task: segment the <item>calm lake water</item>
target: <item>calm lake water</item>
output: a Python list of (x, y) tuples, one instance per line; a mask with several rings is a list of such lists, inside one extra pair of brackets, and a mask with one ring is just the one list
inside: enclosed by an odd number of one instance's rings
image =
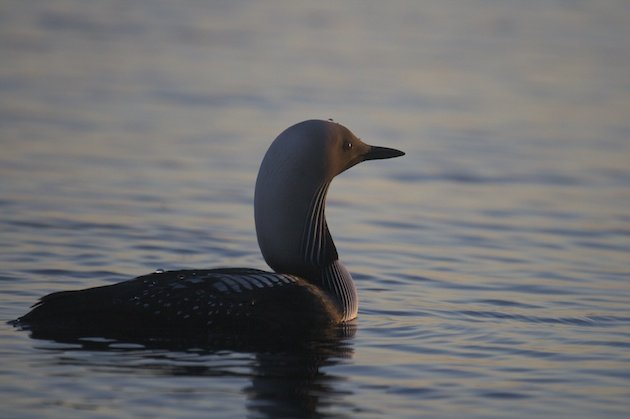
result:
[[(630, 1), (403, 1), (293, 2), (63, 1), (32, 2), (4, 0), (0, 8), (0, 400), (2, 417), (478, 417), (630, 417)], [(262, 155), (278, 133), (296, 121), (335, 118), (369, 143), (405, 149), (404, 159), (365, 163), (338, 177), (330, 189), (327, 216), (342, 259), (356, 280), (362, 305), (353, 335), (298, 351), (154, 346), (97, 339), (66, 343), (34, 339), (4, 323), (24, 313), (37, 298), (50, 292), (114, 283), (159, 269), (231, 266), (266, 268), (258, 251), (253, 222), (253, 186)]]

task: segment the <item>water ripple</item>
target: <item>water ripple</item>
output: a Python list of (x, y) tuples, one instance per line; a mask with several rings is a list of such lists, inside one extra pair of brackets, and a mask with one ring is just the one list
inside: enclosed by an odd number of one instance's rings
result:
[(459, 315), (470, 318), (479, 319), (504, 320), (513, 320), (526, 323), (559, 324), (592, 327), (600, 327), (626, 325), (630, 325), (630, 317), (612, 316), (595, 316), (573, 317), (551, 317), (524, 315), (494, 311), (466, 310), (452, 312), (455, 316)]

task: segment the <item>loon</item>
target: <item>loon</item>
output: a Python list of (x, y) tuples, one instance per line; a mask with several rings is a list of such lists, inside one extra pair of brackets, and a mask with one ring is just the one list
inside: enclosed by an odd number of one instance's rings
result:
[(334, 177), (362, 161), (403, 156), (404, 152), (391, 148), (366, 145), (346, 127), (333, 121), (308, 120), (289, 127), (274, 140), (263, 158), (256, 181), (254, 199), (255, 224), (258, 243), (264, 259), (274, 272), (245, 268), (227, 268), (194, 270), (158, 271), (123, 282), (80, 290), (55, 292), (39, 299), (30, 312), (9, 323), (17, 327), (41, 334), (71, 334), (75, 336), (94, 336), (172, 333), (226, 333), (238, 331), (262, 332), (310, 329), (325, 325), (336, 325), (351, 321), (358, 315), (358, 297), (352, 277), (340, 260), (325, 218), (325, 202), (330, 183)]

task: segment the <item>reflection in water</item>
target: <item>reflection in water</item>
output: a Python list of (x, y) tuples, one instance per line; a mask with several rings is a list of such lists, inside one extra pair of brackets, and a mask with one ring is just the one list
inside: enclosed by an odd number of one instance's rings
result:
[(258, 353), (256, 357), (257, 364), (255, 368), (251, 387), (245, 389), (249, 399), (248, 407), (249, 411), (257, 411), (271, 418), (286, 417), (319, 417), (323, 416), (321, 409), (332, 403), (333, 395), (338, 393), (334, 386), (342, 377), (320, 372), (321, 366), (338, 364), (337, 358), (350, 358), (353, 350), (342, 340), (335, 341), (319, 342), (311, 347), (298, 352)]
[[(71, 344), (72, 351), (89, 352), (94, 356), (71, 356), (70, 351), (63, 350), (58, 358), (58, 363), (65, 366), (79, 366), (90, 369), (129, 369), (135, 372), (142, 371), (154, 375), (176, 377), (206, 377), (213, 380), (237, 376), (251, 379), (251, 383), (243, 389), (249, 400), (246, 406), (251, 416), (272, 418), (287, 417), (325, 417), (323, 410), (337, 399), (340, 392), (335, 386), (343, 377), (322, 372), (321, 366), (332, 366), (353, 356), (353, 340), (356, 330), (354, 322), (315, 331), (305, 336), (257, 336), (227, 335), (170, 339), (164, 336), (134, 339), (118, 339), (113, 336), (92, 338), (61, 336), (56, 338), (48, 334), (46, 338), (63, 345), (64, 349)], [(255, 356), (246, 363), (240, 357), (236, 365), (230, 361), (230, 356), (240, 356), (244, 354)], [(250, 371), (242, 373), (242, 365), (249, 365)], [(32, 338), (42, 339), (41, 335), (32, 332)], [(111, 359), (103, 354), (114, 354)]]

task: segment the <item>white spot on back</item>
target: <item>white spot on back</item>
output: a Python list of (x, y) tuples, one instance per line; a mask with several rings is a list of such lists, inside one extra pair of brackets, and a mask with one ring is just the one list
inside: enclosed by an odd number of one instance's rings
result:
[(294, 282), (294, 281), (290, 280), (292, 279), (284, 275), (281, 275), (280, 278), (284, 283), (288, 284)]
[(272, 285), (278, 285), (282, 283), (281, 279), (276, 275), (266, 275), (265, 277), (269, 279), (275, 284)]
[(229, 291), (225, 283), (221, 281), (217, 281), (213, 283), (213, 287), (217, 290), (224, 293), (228, 293)]
[(194, 278), (189, 278), (185, 280), (186, 283), (195, 284), (203, 282), (203, 279), (196, 277), (192, 277)]
[(229, 278), (237, 282), (244, 287), (249, 290), (252, 290), (253, 288), (251, 284), (248, 281), (249, 278), (244, 277), (240, 276), (232, 276)]
[(226, 285), (230, 287), (233, 291), (238, 293), (242, 292), (242, 290), (238, 283), (234, 281), (235, 280), (231, 277), (227, 276), (223, 276), (222, 278)]
[(248, 277), (248, 280), (252, 283), (258, 288), (264, 288), (266, 283), (262, 282), (260, 275), (253, 275)]
[(274, 285), (273, 282), (268, 279), (267, 276), (263, 275), (256, 275), (256, 278), (260, 280), (260, 281), (264, 283), (264, 286), (272, 287)]

